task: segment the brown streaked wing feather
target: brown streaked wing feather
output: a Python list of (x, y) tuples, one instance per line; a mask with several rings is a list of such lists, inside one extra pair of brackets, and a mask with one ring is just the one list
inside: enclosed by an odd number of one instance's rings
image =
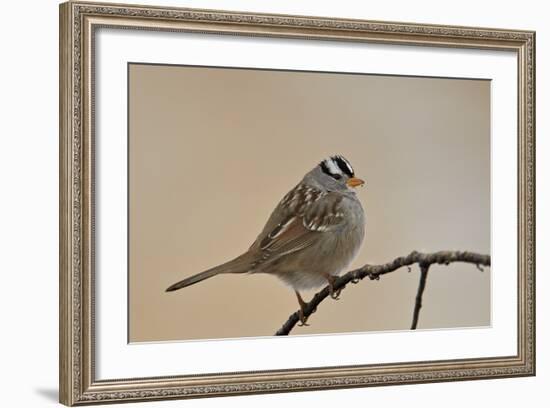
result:
[(257, 243), (258, 249), (262, 254), (259, 258), (259, 263), (266, 263), (288, 254), (302, 250), (314, 244), (326, 232), (331, 231), (340, 224), (343, 219), (343, 215), (338, 209), (341, 200), (341, 196), (335, 193), (328, 193), (321, 199), (314, 202), (309, 206), (306, 211), (299, 215), (288, 216), (279, 223)]
[(302, 217), (296, 216), (297, 217), (292, 217), (280, 224), (269, 234), (263, 239), (260, 245), (260, 250), (264, 251), (268, 251), (273, 254), (292, 248), (294, 243), (300, 246), (315, 239), (317, 234), (306, 228)]
[(323, 197), (327, 193), (312, 187), (302, 184), (298, 184), (283, 197), (268, 219), (262, 231), (249, 249), (260, 249), (262, 242), (270, 235), (275, 235), (280, 228), (293, 217), (298, 216), (303, 216), (306, 209), (309, 205)]

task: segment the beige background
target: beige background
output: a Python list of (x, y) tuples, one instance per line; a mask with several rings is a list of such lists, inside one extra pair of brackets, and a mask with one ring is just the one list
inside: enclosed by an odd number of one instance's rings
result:
[[(367, 214), (367, 233), (363, 247), (352, 268), (367, 263), (382, 263), (414, 250), (429, 251), (456, 249), (490, 253), (490, 85), (489, 81), (308, 73), (141, 65), (130, 66), (129, 221), (129, 333), (131, 342), (259, 336), (272, 335), (298, 306), (293, 291), (269, 275), (222, 275), (173, 293), (164, 293), (165, 288), (178, 280), (228, 260), (245, 251), (258, 234), (277, 201), (325, 156), (339, 152), (348, 158), (368, 185), (358, 193)], [(325, 301), (310, 320), (311, 326), (295, 328), (293, 334), (409, 329), (419, 273), (416, 267), (410, 274), (404, 269), (373, 282), (365, 281), (345, 289), (339, 301)], [(470, 264), (431, 268), (418, 328), (466, 327), (490, 324), (490, 270), (482, 273)]]

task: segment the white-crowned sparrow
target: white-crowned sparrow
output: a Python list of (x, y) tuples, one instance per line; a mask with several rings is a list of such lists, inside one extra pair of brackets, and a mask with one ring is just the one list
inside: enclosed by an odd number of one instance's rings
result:
[(306, 324), (303, 312), (304, 302), (299, 291), (316, 288), (328, 283), (331, 297), (337, 298), (338, 294), (334, 293), (333, 284), (335, 278), (349, 265), (356, 255), (364, 238), (365, 220), (363, 209), (353, 188), (363, 185), (364, 181), (355, 177), (354, 171), (349, 161), (339, 155), (326, 158), (305, 175), (299, 184), (286, 194), (274, 210), (262, 231), (247, 252), (228, 262), (187, 278), (168, 287), (166, 291), (174, 291), (222, 273), (269, 273), (277, 276), (294, 289), (300, 305), (301, 324)]

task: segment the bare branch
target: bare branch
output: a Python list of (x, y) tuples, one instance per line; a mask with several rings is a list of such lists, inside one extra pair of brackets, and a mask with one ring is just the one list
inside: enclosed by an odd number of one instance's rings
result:
[(417, 293), (415, 301), (415, 305), (413, 313), (413, 319), (411, 327), (411, 330), (415, 330), (417, 326), (419, 315), (420, 310), (422, 306), (422, 297), (426, 284), (429, 269), (429, 265), (424, 264), (420, 264), (421, 274)]
[[(370, 280), (378, 280), (381, 276), (395, 271), (403, 267), (415, 264), (425, 265), (427, 274), (427, 270), (430, 266), (435, 264), (448, 265), (455, 262), (460, 262), (473, 264), (477, 266), (490, 266), (491, 262), (490, 256), (476, 253), (459, 251), (443, 251), (427, 254), (414, 251), (407, 256), (399, 257), (388, 263), (380, 265), (366, 265), (360, 268), (351, 271), (341, 276), (334, 281), (333, 287), (335, 291), (344, 289), (347, 284), (351, 282), (356, 283), (368, 276)], [(306, 303), (304, 309), (304, 316), (307, 318), (316, 311), (320, 303), (330, 295), (328, 286), (313, 296), (310, 302)], [(274, 335), (288, 335), (299, 321), (299, 310), (290, 315), (288, 319)]]

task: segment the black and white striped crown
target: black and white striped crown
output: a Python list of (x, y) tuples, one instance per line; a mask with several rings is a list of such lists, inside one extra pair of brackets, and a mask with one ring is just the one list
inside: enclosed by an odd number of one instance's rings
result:
[(334, 155), (322, 161), (319, 165), (324, 173), (334, 178), (339, 179), (345, 174), (349, 177), (354, 177), (354, 172), (353, 168), (350, 163), (347, 159), (340, 155)]

